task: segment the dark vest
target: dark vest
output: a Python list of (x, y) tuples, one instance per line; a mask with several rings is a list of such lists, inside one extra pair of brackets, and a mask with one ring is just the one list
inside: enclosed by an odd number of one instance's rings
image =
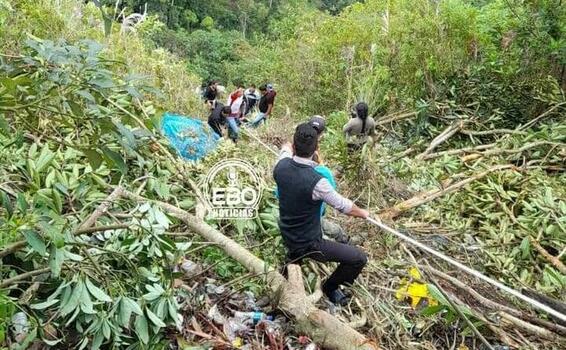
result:
[(278, 162), (273, 173), (278, 188), (280, 216), (279, 223), (279, 227), (285, 243), (290, 252), (295, 252), (303, 249), (307, 249), (311, 243), (322, 238), (322, 234), (320, 216), (322, 201), (313, 201), (312, 196), (313, 190), (322, 177), (311, 166), (298, 163), (290, 158), (285, 158)]

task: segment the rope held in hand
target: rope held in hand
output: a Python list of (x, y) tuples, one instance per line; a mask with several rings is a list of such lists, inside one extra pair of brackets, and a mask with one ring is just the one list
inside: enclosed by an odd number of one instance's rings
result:
[[(442, 253), (435, 250), (424, 244), (419, 242), (412, 238), (403, 234), (375, 219), (368, 217), (367, 220), (371, 223), (401, 239), (413, 245), (426, 252), (439, 258), (463, 271), (480, 279), (496, 287), (501, 290), (510, 294), (516, 297), (538, 309), (558, 318), (566, 322), (566, 315), (558, 311), (539, 301), (524, 295), (518, 291), (509, 287), (504, 284), (493, 279), (449, 257)], [(246, 129), (246, 133), (271, 152), (277, 155), (277, 152), (272, 149), (251, 132)]]

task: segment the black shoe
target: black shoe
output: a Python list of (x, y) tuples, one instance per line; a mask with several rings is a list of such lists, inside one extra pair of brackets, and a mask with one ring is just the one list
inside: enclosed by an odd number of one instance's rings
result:
[(338, 306), (344, 306), (348, 304), (349, 300), (349, 298), (339, 289), (335, 289), (335, 290), (328, 292), (324, 292), (324, 293), (330, 301), (334, 304)]

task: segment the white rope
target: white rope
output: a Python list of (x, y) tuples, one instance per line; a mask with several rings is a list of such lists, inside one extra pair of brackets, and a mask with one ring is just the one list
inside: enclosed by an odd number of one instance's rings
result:
[(250, 136), (255, 140), (258, 142), (268, 150), (272, 152), (274, 155), (278, 156), (278, 152), (274, 150), (266, 144), (254, 134), (251, 130), (244, 128), (240, 129), (246, 134)]
[[(425, 251), (474, 276), (522, 300), (527, 303), (560, 319), (566, 322), (566, 315), (563, 314), (543, 303), (524, 295), (518, 291), (511, 288), (455, 260), (419, 242), (414, 239), (403, 234), (372, 218), (368, 217), (367, 220), (373, 224), (403, 240), (404, 240)], [(278, 155), (278, 153), (267, 145), (250, 131), (246, 129), (246, 133), (251, 136), (262, 145), (276, 155)]]
[(547, 305), (536, 300), (526, 296), (515, 290), (457, 261), (403, 234), (372, 218), (368, 217), (367, 220), (373, 224), (390, 233), (433, 255), (470, 274), (524, 301), (539, 309), (548, 313), (566, 322), (566, 315), (553, 309)]

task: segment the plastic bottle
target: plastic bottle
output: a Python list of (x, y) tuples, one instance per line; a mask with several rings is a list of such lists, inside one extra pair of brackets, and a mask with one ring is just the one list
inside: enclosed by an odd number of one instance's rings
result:
[(234, 314), (235, 317), (238, 318), (245, 320), (252, 320), (254, 325), (258, 323), (263, 320), (267, 320), (272, 321), (274, 317), (265, 314), (265, 313), (257, 311), (253, 312), (244, 312), (236, 311)]

